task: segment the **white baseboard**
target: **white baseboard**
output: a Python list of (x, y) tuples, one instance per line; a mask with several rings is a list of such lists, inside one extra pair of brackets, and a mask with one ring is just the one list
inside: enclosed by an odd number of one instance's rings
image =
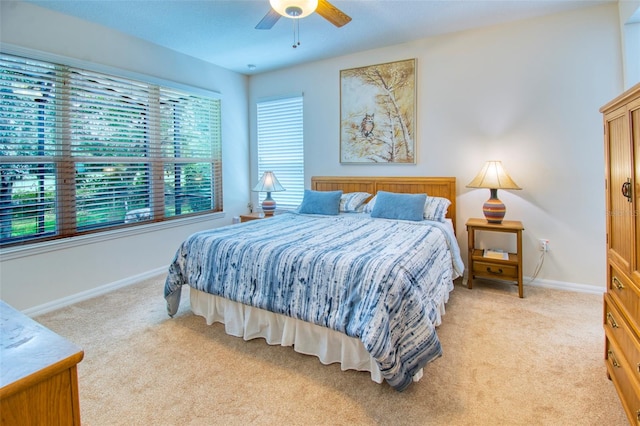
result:
[(33, 317), (47, 313), (88, 299), (102, 295), (122, 287), (128, 286), (167, 272), (167, 265), (159, 268), (136, 275), (75, 294), (24, 310), (22, 313), (28, 316)]
[[(524, 282), (523, 286), (526, 287), (528, 286), (546, 288), (565, 291), (570, 291), (579, 293), (596, 294), (601, 295), (607, 291), (605, 286), (600, 287), (591, 285), (560, 281), (541, 279), (536, 278), (533, 282), (530, 277), (525, 277), (522, 278)], [(466, 273), (462, 281), (463, 285), (467, 286), (467, 278)]]
[(532, 282), (528, 282), (532, 279), (529, 277), (524, 277), (524, 285), (529, 286), (553, 289), (581, 293), (596, 294), (601, 295), (607, 291), (606, 287), (603, 285), (602, 287), (584, 284), (541, 279), (536, 279)]
[[(21, 311), (26, 315), (32, 317), (40, 315), (104, 294), (122, 287), (128, 286), (167, 272), (167, 267), (162, 267), (136, 275), (92, 289), (59, 299)], [(536, 279), (532, 282), (530, 277), (524, 277), (524, 285), (529, 286), (547, 288), (558, 290), (569, 291), (592, 294), (602, 294), (606, 292), (606, 288), (583, 284), (550, 280)], [(467, 282), (466, 274), (462, 281), (465, 286)]]

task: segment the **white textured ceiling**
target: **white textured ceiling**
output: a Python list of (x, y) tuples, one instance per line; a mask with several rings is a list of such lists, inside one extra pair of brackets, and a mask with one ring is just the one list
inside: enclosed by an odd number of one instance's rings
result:
[[(390, 0), (380, 1), (366, 0), (330, 1), (354, 20), (338, 29), (316, 13), (300, 20), (300, 47), (293, 49), (293, 20), (282, 18), (269, 30), (256, 30), (255, 26), (270, 9), (268, 0), (238, 0), (230, 1), (208, 0), (23, 0), (37, 5), (99, 24), (244, 74), (254, 74), (303, 63), (401, 43), (430, 36), (513, 21), (611, 2), (616, 0), (448, 0)], [(249, 70), (248, 64), (255, 64), (255, 70)]]

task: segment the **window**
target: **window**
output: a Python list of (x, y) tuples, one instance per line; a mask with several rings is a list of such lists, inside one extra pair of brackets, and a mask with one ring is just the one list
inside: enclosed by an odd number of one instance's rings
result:
[[(299, 96), (261, 101), (257, 103), (257, 139), (258, 161), (258, 178), (266, 171), (272, 171), (286, 191), (271, 195), (276, 199), (278, 208), (297, 208), (302, 201), (304, 193), (304, 166), (303, 143), (303, 96)], [(267, 194), (260, 194), (262, 200)]]
[(0, 244), (4, 245), (58, 238), (141, 223), (157, 222), (181, 216), (222, 210), (220, 100), (160, 86), (67, 66), (2, 54), (0, 60)]

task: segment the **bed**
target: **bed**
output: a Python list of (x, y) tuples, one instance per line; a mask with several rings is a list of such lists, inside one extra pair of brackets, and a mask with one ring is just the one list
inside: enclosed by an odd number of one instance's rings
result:
[[(244, 339), (263, 338), (270, 344), (292, 346), (298, 352), (317, 356), (323, 364), (338, 362), (343, 370), (351, 369), (368, 371), (375, 382), (385, 382), (400, 391), (421, 378), (423, 366), (443, 355), (436, 331), (455, 278), (461, 275), (464, 268), (455, 236), (455, 178), (433, 177), (313, 177), (299, 212), (288, 212), (266, 219), (232, 225), (196, 233), (185, 240), (178, 249), (169, 270), (164, 290), (169, 315), (173, 316), (177, 310), (183, 285), (189, 285), (190, 306), (193, 313), (204, 317), (208, 324), (222, 322), (227, 333)], [(428, 199), (449, 205), (436, 220), (397, 220), (379, 216), (385, 196), (392, 197), (398, 194), (428, 194)], [(357, 211), (332, 214), (304, 213), (307, 196), (332, 196), (337, 190), (345, 194), (363, 193), (370, 194)]]

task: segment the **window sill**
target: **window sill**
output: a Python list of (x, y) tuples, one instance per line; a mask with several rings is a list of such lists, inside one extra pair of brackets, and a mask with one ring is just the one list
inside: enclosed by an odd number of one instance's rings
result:
[(19, 259), (19, 258), (42, 254), (53, 251), (62, 250), (85, 245), (126, 237), (149, 233), (166, 229), (216, 220), (224, 218), (227, 215), (223, 212), (210, 213), (212, 214), (201, 215), (171, 220), (163, 222), (146, 224), (122, 229), (118, 229), (104, 232), (61, 239), (43, 242), (22, 246), (0, 249), (0, 261)]

